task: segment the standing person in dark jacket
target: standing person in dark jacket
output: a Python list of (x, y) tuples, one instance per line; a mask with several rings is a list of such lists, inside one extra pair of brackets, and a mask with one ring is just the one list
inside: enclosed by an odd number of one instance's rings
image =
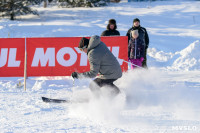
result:
[(118, 87), (113, 84), (114, 80), (115, 81), (122, 76), (122, 71), (119, 63), (116, 58), (110, 51), (104, 43), (102, 42), (101, 41), (99, 36), (92, 36), (90, 39), (84, 38), (81, 39), (78, 47), (80, 50), (86, 53), (87, 53), (90, 66), (90, 71), (82, 73), (74, 72), (72, 73), (72, 77), (75, 78), (85, 78), (83, 77), (93, 78), (97, 76), (98, 74), (98, 76), (94, 81), (90, 83), (90, 90), (98, 97), (101, 93), (100, 88), (104, 86), (110, 86), (111, 90), (113, 96), (117, 95), (120, 91)]
[(102, 36), (120, 36), (120, 34), (118, 30), (115, 29), (117, 29), (116, 20), (114, 19), (110, 19), (108, 25), (107, 26), (107, 30), (103, 31), (101, 35)]
[(127, 37), (128, 35), (128, 41), (130, 40), (131, 36), (131, 31), (134, 30), (138, 30), (139, 34), (139, 39), (140, 37), (141, 41), (142, 39), (145, 45), (145, 48), (144, 59), (142, 63), (142, 67), (147, 68), (147, 51), (149, 44), (149, 37), (147, 32), (145, 28), (140, 26), (140, 20), (137, 18), (136, 17), (133, 21), (133, 27), (129, 29), (126, 35)]

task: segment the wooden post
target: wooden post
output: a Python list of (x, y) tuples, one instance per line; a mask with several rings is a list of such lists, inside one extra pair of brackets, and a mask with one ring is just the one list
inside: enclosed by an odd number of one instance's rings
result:
[(27, 72), (27, 59), (26, 46), (26, 37), (25, 39), (25, 53), (24, 66), (24, 89), (26, 92), (26, 86)]

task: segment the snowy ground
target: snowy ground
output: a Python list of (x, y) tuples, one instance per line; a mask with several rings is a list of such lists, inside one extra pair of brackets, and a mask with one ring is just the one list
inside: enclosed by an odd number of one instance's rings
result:
[[(146, 27), (150, 37), (150, 44), (148, 52), (148, 70), (136, 70), (125, 73), (122, 78), (114, 83), (122, 89), (122, 94), (112, 100), (105, 98), (97, 100), (92, 97), (88, 88), (89, 79), (83, 80), (75, 80), (74, 85), (72, 79), (67, 77), (49, 78), (29, 78), (27, 81), (27, 89), (26, 93), (22, 88), (17, 88), (16, 85), (19, 81), (23, 82), (23, 78), (0, 78), (0, 132), (11, 133), (43, 132), (47, 133), (82, 132), (96, 132), (109, 133), (113, 132), (118, 133), (125, 132), (136, 133), (189, 133), (200, 132), (200, 57), (199, 53), (200, 49), (200, 29), (200, 2), (188, 1), (182, 1), (157, 2), (139, 2), (112, 4), (108, 7), (94, 8), (72, 8), (68, 9), (53, 7), (46, 8), (34, 7), (40, 12), (40, 16), (34, 16), (30, 15), (22, 17), (13, 22), (6, 19), (0, 20), (0, 36), (4, 38), (11, 37), (59, 37), (82, 36), (100, 35), (107, 25), (107, 21), (111, 18), (116, 18), (120, 34), (124, 36), (132, 24), (133, 18), (137, 17), (140, 18), (142, 26)], [(91, 99), (89, 103), (57, 104), (46, 104), (41, 101), (41, 96), (56, 98), (70, 99), (87, 98)], [(125, 101), (125, 95), (127, 100), (129, 101)]]

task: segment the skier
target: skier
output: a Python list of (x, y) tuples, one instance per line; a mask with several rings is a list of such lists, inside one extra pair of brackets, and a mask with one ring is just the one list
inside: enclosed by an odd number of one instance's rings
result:
[[(128, 50), (128, 58), (131, 63), (136, 65), (142, 67), (142, 63), (144, 59), (144, 55), (145, 47), (143, 40), (139, 38), (139, 35), (138, 30), (132, 30), (131, 33), (131, 37), (129, 41)], [(131, 66), (132, 69), (136, 68), (136, 66), (132, 65)]]
[(116, 20), (114, 19), (110, 19), (108, 25), (107, 26), (107, 30), (103, 31), (101, 35), (102, 36), (120, 36), (120, 34), (118, 30), (115, 29), (117, 29)]
[(147, 51), (149, 44), (149, 39), (148, 34), (145, 28), (140, 26), (140, 20), (137, 18), (136, 17), (133, 21), (133, 27), (129, 29), (126, 35), (127, 37), (128, 35), (128, 42), (131, 38), (131, 31), (134, 30), (138, 30), (139, 34), (139, 38), (143, 40), (145, 45), (144, 58), (143, 62), (142, 63), (142, 67), (147, 68), (147, 57), (146, 53), (147, 55)]
[(81, 39), (78, 47), (80, 50), (86, 53), (87, 53), (89, 62), (90, 64), (90, 71), (82, 73), (74, 72), (70, 75), (74, 78), (85, 78), (83, 77), (93, 78), (97, 76), (98, 74), (98, 77), (93, 80), (90, 84), (89, 87), (90, 89), (96, 97), (99, 97), (101, 95), (101, 91), (100, 88), (104, 86), (110, 86), (107, 88), (110, 88), (112, 93), (111, 95), (116, 96), (120, 91), (118, 87), (113, 84), (114, 80), (115, 81), (122, 76), (122, 71), (119, 63), (116, 58), (110, 51), (104, 43), (102, 42), (101, 41), (99, 36), (92, 36), (90, 39), (84, 38)]

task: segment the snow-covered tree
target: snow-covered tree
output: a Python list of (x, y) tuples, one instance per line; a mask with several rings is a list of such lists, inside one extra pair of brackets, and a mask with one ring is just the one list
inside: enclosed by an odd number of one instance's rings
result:
[(58, 1), (61, 7), (98, 7), (108, 5), (106, 4), (110, 1), (108, 0), (60, 0)]
[(38, 15), (37, 11), (32, 10), (29, 6), (30, 5), (30, 1), (28, 0), (0, 0), (0, 13), (1, 11), (0, 17), (9, 16), (10, 16), (10, 20), (14, 20), (16, 16), (28, 14), (31, 14)]

